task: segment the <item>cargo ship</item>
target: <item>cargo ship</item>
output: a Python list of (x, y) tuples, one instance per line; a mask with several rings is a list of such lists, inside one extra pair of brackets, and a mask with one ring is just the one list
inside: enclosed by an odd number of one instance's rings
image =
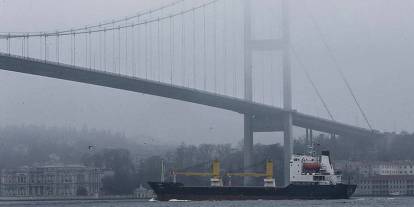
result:
[[(277, 187), (273, 175), (273, 162), (269, 160), (266, 164), (266, 171), (263, 173), (227, 173), (227, 176), (241, 176), (264, 177), (264, 185), (252, 187), (250, 186), (231, 186), (231, 184), (224, 186), (220, 174), (220, 168), (219, 161), (215, 160), (212, 165), (212, 172), (208, 173), (195, 173), (175, 172), (173, 182), (164, 182), (163, 178), (161, 182), (149, 182), (150, 187), (153, 189), (159, 201), (183, 200), (190, 201), (209, 201), (232, 200), (278, 200), (301, 199), (348, 199), (356, 191), (356, 185), (348, 184), (343, 183), (341, 174), (335, 171), (332, 165), (329, 151), (324, 151), (319, 155), (310, 154), (308, 155), (292, 155), (290, 163), (290, 184), (285, 187)], [(184, 184), (176, 182), (176, 175), (195, 176), (210, 176), (211, 186), (185, 186)]]

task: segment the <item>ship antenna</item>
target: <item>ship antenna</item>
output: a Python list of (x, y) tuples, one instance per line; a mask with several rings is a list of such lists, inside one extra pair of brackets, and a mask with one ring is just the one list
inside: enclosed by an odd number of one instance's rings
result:
[(314, 148), (313, 143), (314, 142), (310, 143), (307, 145), (308, 149), (308, 154), (311, 156), (315, 155), (314, 154)]
[(306, 133), (306, 144), (308, 148), (308, 154), (311, 156), (315, 156), (316, 154), (314, 146), (313, 134), (313, 130), (312, 129), (308, 130), (307, 128)]
[[(311, 142), (308, 146), (309, 151), (308, 152), (309, 155), (312, 156), (316, 156), (317, 154), (317, 152), (315, 148), (315, 142)], [(320, 144), (316, 144), (316, 146), (320, 146)]]

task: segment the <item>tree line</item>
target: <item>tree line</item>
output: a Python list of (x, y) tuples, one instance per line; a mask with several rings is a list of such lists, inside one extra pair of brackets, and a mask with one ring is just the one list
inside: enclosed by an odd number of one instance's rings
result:
[[(82, 163), (88, 166), (98, 167), (113, 171), (112, 175), (105, 177), (103, 191), (107, 194), (123, 195), (130, 194), (141, 185), (147, 186), (147, 181), (160, 181), (161, 159), (165, 162), (167, 167), (166, 178), (171, 179), (169, 170), (192, 172), (209, 172), (211, 168), (211, 161), (218, 158), (221, 163), (222, 173), (231, 172), (242, 172), (243, 167), (241, 147), (228, 144), (215, 145), (209, 144), (202, 144), (197, 146), (189, 144), (182, 144), (178, 146), (152, 146), (141, 144), (140, 140), (132, 141), (121, 134), (84, 128), (83, 129), (29, 126), (15, 126), (13, 127), (0, 127), (0, 169), (14, 168), (39, 164), (48, 164), (52, 162), (67, 164)], [(322, 134), (314, 138), (315, 151), (327, 150), (331, 151), (333, 160), (372, 161), (414, 160), (414, 134), (403, 132), (399, 133), (390, 133), (380, 137), (332, 137)], [(251, 168), (256, 172), (264, 172), (265, 160), (273, 160), (275, 164), (274, 172), (277, 183), (281, 183), (282, 173), (281, 169), (283, 157), (283, 146), (279, 144), (266, 145), (258, 144), (254, 146), (254, 159)], [(177, 180), (188, 185), (209, 185), (209, 180), (205, 177), (188, 177), (178, 176)], [(304, 154), (308, 149), (303, 137), (298, 137), (294, 143), (294, 153)], [(232, 179), (232, 185), (242, 185), (242, 178), (236, 178)], [(257, 185), (261, 185), (263, 181), (260, 177), (254, 180)], [(223, 177), (226, 184), (229, 178)], [(87, 146), (93, 146), (91, 151)]]

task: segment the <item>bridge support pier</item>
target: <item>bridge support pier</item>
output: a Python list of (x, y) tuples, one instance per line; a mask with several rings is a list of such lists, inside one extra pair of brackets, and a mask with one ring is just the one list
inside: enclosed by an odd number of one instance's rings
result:
[[(251, 38), (251, 0), (244, 0), (244, 96), (245, 100), (249, 101), (253, 101), (253, 96), (252, 73), (252, 63), (253, 55), (252, 57)], [(253, 122), (251, 114), (244, 114), (244, 136), (243, 159), (244, 172), (251, 172), (252, 163), (253, 159), (253, 138), (254, 134), (253, 129)], [(246, 186), (251, 184), (251, 177), (244, 177), (244, 185)]]
[(312, 148), (314, 144), (313, 141), (313, 131), (314, 130), (310, 129), (310, 130), (309, 138), (310, 142), (309, 144)]
[(289, 16), (289, 0), (282, 0), (282, 18), (283, 48), (283, 107), (287, 112), (284, 117), (284, 167), (284, 181), (283, 185), (286, 186), (290, 184), (290, 160), (293, 153), (293, 148), (292, 111), (292, 97), (291, 74), (290, 49), (290, 39)]
[(293, 138), (292, 132), (293, 134), (292, 125), (292, 115), (293, 114), (289, 113), (285, 115), (284, 120), (284, 153), (283, 168), (284, 180), (283, 178), (284, 183), (282, 184), (287, 187), (290, 183), (290, 163), (291, 157), (293, 153)]
[(306, 130), (306, 134), (305, 138), (304, 142), (305, 140), (305, 146), (307, 147), (309, 144), (309, 129), (308, 128), (304, 129)]
[[(243, 159), (244, 171), (247, 172), (251, 172), (251, 167), (253, 160), (253, 140), (254, 134), (252, 124), (252, 119), (251, 115), (244, 115), (244, 133), (243, 154)], [(253, 180), (249, 177), (244, 177), (244, 185), (247, 186), (251, 184), (251, 180)]]

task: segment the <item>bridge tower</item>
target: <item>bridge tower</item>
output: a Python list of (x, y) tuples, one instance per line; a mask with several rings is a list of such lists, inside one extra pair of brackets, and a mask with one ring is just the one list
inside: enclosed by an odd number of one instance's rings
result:
[[(253, 65), (252, 60), (254, 51), (281, 51), (283, 56), (282, 58), (283, 64), (283, 108), (288, 111), (292, 111), (291, 68), (289, 46), (290, 42), (289, 11), (289, 0), (282, 0), (282, 37), (275, 39), (266, 39), (258, 40), (252, 38), (252, 17), (251, 0), (244, 0), (244, 63), (245, 91), (244, 98), (248, 101), (253, 101), (253, 96), (252, 73)], [(284, 177), (284, 181), (283, 185), (286, 186), (289, 184), (290, 175), (289, 166), (290, 159), (293, 152), (292, 121), (292, 113), (286, 113), (283, 118), (284, 146), (284, 162), (283, 167)], [(253, 144), (254, 130), (253, 126), (254, 118), (251, 114), (244, 114), (244, 145), (243, 149), (244, 167), (245, 172), (251, 172), (253, 148)], [(245, 176), (244, 181), (244, 185), (249, 185), (251, 179)]]
[(284, 185), (286, 186), (290, 184), (290, 160), (293, 153), (293, 141), (292, 112), (292, 88), (291, 73), (290, 50), (290, 33), (289, 10), (289, 0), (282, 0), (282, 32), (283, 34), (282, 39), (283, 45), (282, 47), (283, 53), (283, 108), (287, 111), (290, 113), (285, 114), (284, 121), (284, 168)]
[[(253, 52), (251, 45), (252, 38), (251, 23), (251, 0), (244, 0), (244, 80), (244, 98), (249, 101), (253, 101), (252, 71), (253, 66), (252, 63), (253, 56), (252, 52)], [(252, 121), (253, 123), (253, 118), (251, 114), (244, 114), (244, 143), (243, 150), (244, 170), (247, 174), (253, 170), (251, 170), (253, 151), (253, 137), (254, 135)], [(244, 177), (244, 185), (248, 185), (252, 182), (250, 177)]]

